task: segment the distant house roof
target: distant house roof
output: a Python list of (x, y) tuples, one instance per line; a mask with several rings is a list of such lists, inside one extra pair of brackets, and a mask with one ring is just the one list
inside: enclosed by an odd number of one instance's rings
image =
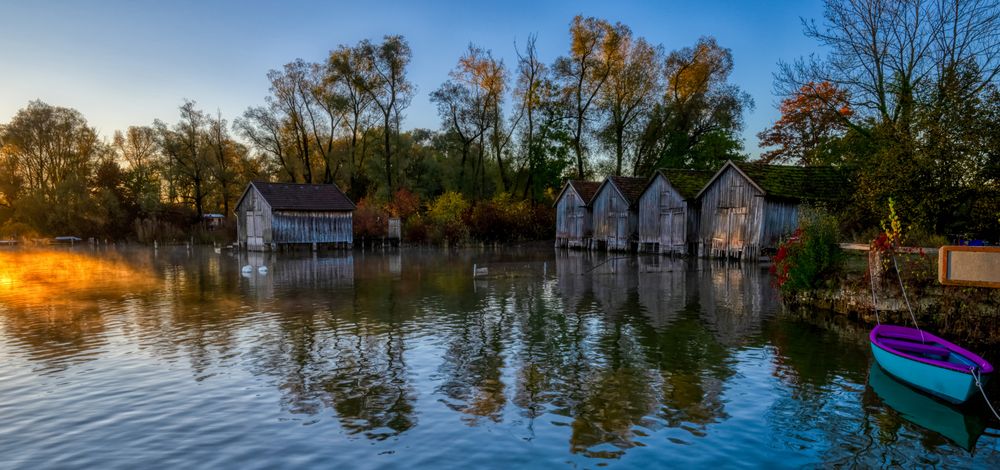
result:
[(610, 176), (608, 178), (620, 191), (630, 205), (636, 204), (644, 190), (648, 179), (646, 178), (640, 178), (617, 176)]
[[(713, 177), (715, 172), (703, 170), (675, 169), (660, 169), (655, 173), (663, 175), (674, 189), (685, 199), (691, 199), (696, 197), (699, 193)], [(651, 178), (649, 184), (653, 181)]]
[(558, 204), (564, 193), (567, 188), (572, 187), (575, 191), (582, 199), (585, 204), (589, 204), (593, 198), (601, 184), (600, 182), (596, 182), (579, 180), (569, 180), (564, 186), (555, 200), (554, 205)]
[(288, 183), (275, 183), (259, 181), (255, 181), (250, 184), (257, 189), (273, 210), (302, 211), (351, 211), (355, 210), (355, 204), (334, 184), (310, 184)]
[(849, 181), (841, 170), (828, 166), (806, 166), (772, 165), (755, 162), (736, 162), (730, 161), (712, 178), (712, 182), (729, 166), (735, 167), (743, 174), (768, 197), (793, 200), (818, 201), (835, 201), (843, 198), (848, 187)]

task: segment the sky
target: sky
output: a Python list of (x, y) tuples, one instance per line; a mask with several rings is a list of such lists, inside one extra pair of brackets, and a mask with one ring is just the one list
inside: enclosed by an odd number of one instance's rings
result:
[(536, 34), (540, 58), (548, 64), (569, 50), (569, 21), (578, 14), (622, 22), (639, 35), (669, 51), (693, 45), (700, 36), (715, 36), (719, 44), (732, 50), (735, 65), (730, 81), (751, 94), (757, 106), (746, 115), (745, 148), (752, 155), (759, 153), (756, 134), (778, 118), (772, 76), (779, 62), (818, 52), (817, 45), (802, 35), (801, 19), (821, 19), (821, 0), (739, 1), (561, 1), (454, 2), (406, 1), (349, 2), (337, 1), (117, 1), (113, 0), (35, 1), (0, 0), (0, 123), (6, 122), (30, 101), (38, 99), (52, 105), (75, 108), (106, 138), (131, 125), (149, 125), (156, 119), (173, 122), (184, 99), (195, 100), (201, 109), (232, 121), (248, 107), (261, 104), (269, 91), (265, 73), (297, 58), (318, 62), (340, 44), (352, 45), (365, 38), (377, 41), (385, 34), (401, 34), (409, 41), (414, 55), (408, 75), (418, 90), (405, 114), (404, 128), (440, 128), (440, 122), (428, 95), (442, 83), (470, 43), (490, 49), (510, 67), (516, 66), (515, 43), (522, 46), (529, 34)]

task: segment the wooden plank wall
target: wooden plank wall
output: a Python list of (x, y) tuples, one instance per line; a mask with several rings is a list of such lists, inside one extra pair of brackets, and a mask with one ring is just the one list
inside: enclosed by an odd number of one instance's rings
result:
[(591, 213), (585, 202), (572, 187), (568, 187), (558, 202), (556, 208), (556, 245), (560, 247), (583, 248), (591, 235)]
[(799, 209), (800, 205), (798, 203), (768, 199), (766, 203), (764, 211), (765, 215), (765, 221), (762, 228), (761, 245), (762, 248), (775, 248), (782, 240), (795, 231), (798, 226), (799, 218)]
[(271, 226), (272, 222), (270, 207), (261, 195), (251, 187), (246, 197), (241, 200), (236, 209), (238, 240), (239, 244), (251, 250), (261, 250), (272, 241)]
[[(645, 251), (653, 251), (661, 253), (672, 253), (685, 254), (689, 225), (688, 204), (661, 174), (657, 174), (652, 182), (646, 189), (640, 198), (638, 206), (638, 233), (640, 248)], [(665, 218), (678, 226), (665, 227), (663, 222)]]
[(608, 183), (602, 186), (599, 192), (595, 196), (592, 204), (594, 249), (604, 247), (609, 251), (626, 251), (631, 248), (630, 241), (633, 237), (637, 238), (638, 210), (630, 210), (627, 202), (613, 184)]
[(318, 212), (296, 211), (275, 211), (273, 215), (273, 242), (279, 244), (318, 243), (323, 244), (334, 243), (353, 244), (352, 212)]
[(764, 221), (765, 202), (763, 193), (752, 185), (742, 174), (732, 167), (728, 167), (721, 175), (710, 184), (701, 197), (701, 213), (698, 231), (698, 255), (709, 257), (726, 257), (746, 259), (757, 259), (761, 248), (762, 225)]

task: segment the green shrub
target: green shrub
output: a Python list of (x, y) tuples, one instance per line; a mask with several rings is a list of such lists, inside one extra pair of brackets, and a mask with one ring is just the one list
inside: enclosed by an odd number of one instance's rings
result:
[(776, 283), (784, 291), (799, 291), (817, 288), (837, 270), (842, 258), (842, 253), (838, 245), (839, 233), (837, 221), (830, 215), (816, 213), (804, 215), (798, 228), (791, 237), (780, 245), (771, 270), (777, 276)]
[(463, 241), (468, 237), (468, 230), (464, 220), (464, 216), (470, 205), (461, 194), (456, 192), (446, 192), (437, 198), (429, 205), (427, 213), (428, 219), (434, 226), (433, 241), (438, 242), (446, 241), (451, 243)]

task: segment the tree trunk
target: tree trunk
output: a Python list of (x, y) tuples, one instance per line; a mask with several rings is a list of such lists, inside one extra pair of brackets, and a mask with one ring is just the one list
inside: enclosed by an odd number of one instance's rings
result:
[(388, 194), (393, 194), (391, 158), (391, 146), (390, 129), (391, 113), (384, 113), (384, 145), (385, 163), (384, 161), (386, 176)]

